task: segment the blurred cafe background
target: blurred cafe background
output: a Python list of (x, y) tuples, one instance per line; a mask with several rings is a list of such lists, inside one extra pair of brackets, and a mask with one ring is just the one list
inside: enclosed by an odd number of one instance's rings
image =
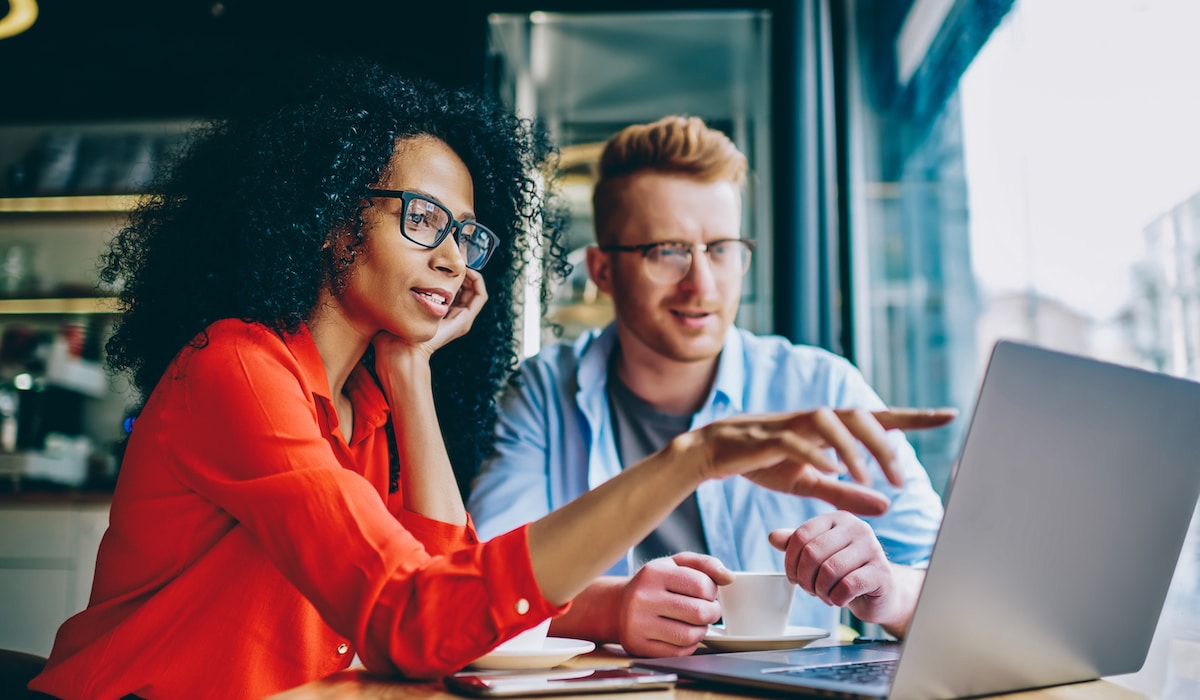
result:
[[(220, 0), (95, 2), (10, 0), (0, 26), (0, 637), (0, 647), (47, 653), (59, 622), (86, 603), (95, 549), (107, 521), (107, 497), (119, 471), (121, 445), (140, 398), (103, 370), (103, 345), (115, 308), (111, 290), (96, 287), (96, 254), (190, 125), (219, 113), (246, 86), (270, 86), (310, 55), (366, 55), (415, 75), (481, 88), (514, 109), (548, 125), (562, 149), (558, 187), (574, 217), (568, 240), (577, 261), (591, 238), (591, 169), (604, 138), (625, 125), (675, 113), (696, 115), (727, 132), (751, 159), (744, 232), (759, 244), (741, 306), (740, 325), (831, 349), (852, 359), (890, 405), (957, 406), (964, 414), (951, 428), (910, 436), (937, 489), (944, 493), (991, 344), (1002, 336), (1200, 380), (1200, 118), (1200, 3), (1188, 0), (844, 0), (530, 2), (494, 0), (443, 2)], [(1200, 697), (1200, 533), (1194, 523), (1146, 669), (1124, 682), (1155, 697)], [(526, 310), (535, 319), (539, 284), (553, 285), (552, 318), (567, 338), (612, 317), (581, 264), (566, 281), (529, 279)], [(521, 347), (530, 354), (554, 336), (531, 320), (523, 325)], [(11, 17), (33, 4), (35, 19)], [(1151, 454), (1138, 468), (1154, 478)]]

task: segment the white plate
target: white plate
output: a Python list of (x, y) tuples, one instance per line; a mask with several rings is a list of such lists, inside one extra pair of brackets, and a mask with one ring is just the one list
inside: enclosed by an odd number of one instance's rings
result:
[(528, 669), (549, 668), (560, 664), (574, 657), (594, 650), (595, 644), (590, 641), (566, 638), (547, 637), (541, 649), (523, 650), (515, 650), (497, 649), (471, 663), (471, 667), (481, 669)]
[(750, 651), (797, 648), (805, 646), (813, 641), (829, 637), (829, 631), (821, 628), (797, 626), (788, 626), (782, 635), (757, 636), (743, 635), (728, 635), (720, 625), (712, 625), (704, 639), (705, 646), (717, 651)]

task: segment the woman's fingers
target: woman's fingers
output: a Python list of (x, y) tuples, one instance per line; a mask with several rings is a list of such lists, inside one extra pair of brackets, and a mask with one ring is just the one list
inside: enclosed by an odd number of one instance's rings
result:
[(908, 430), (929, 429), (943, 426), (951, 422), (958, 414), (958, 410), (954, 408), (890, 408), (886, 410), (872, 412), (873, 416), (885, 430), (891, 429)]
[(459, 291), (451, 306), (451, 314), (459, 315), (454, 312), (469, 312), (472, 317), (476, 315), (487, 299), (487, 292), (481, 274), (476, 271), (468, 269)]
[(864, 516), (875, 516), (886, 512), (890, 504), (888, 498), (879, 492), (853, 482), (829, 478), (823, 475), (808, 464), (782, 463), (744, 473), (744, 477), (766, 488), (799, 496), (811, 497), (826, 501), (839, 509)]
[(890, 505), (889, 499), (878, 491), (850, 482), (819, 477), (811, 486), (807, 495), (830, 503), (839, 509), (863, 516), (876, 516), (885, 513)]
[[(861, 448), (865, 447), (880, 465), (889, 481), (896, 486), (902, 485), (902, 478), (894, 462), (894, 453), (888, 441), (886, 431), (871, 413), (864, 410), (822, 408), (796, 416), (795, 420), (807, 426), (811, 432), (810, 437), (817, 445), (832, 447), (854, 480), (864, 484), (871, 483), (872, 479), (862, 458)], [(824, 471), (833, 471), (818, 464), (814, 464)]]
[(450, 310), (443, 319), (433, 343), (435, 348), (440, 347), (453, 340), (466, 334), (470, 329), (487, 299), (486, 287), (481, 274), (476, 271), (468, 269), (458, 293), (452, 302)]
[[(870, 412), (862, 409), (840, 409), (833, 412), (844, 429), (839, 431), (832, 425), (821, 431), (822, 436), (837, 435), (837, 441), (829, 440), (848, 467), (855, 480), (861, 483), (871, 483), (858, 458), (859, 452), (856, 445), (850, 446), (846, 444), (847, 434), (867, 449), (879, 464), (889, 483), (898, 487), (903, 485), (903, 477), (895, 460), (895, 454), (888, 440), (886, 431), (893, 429), (912, 430), (935, 428), (948, 424), (957, 416), (957, 410), (952, 408), (918, 409), (912, 408), (894, 408), (886, 410)], [(818, 409), (813, 416), (821, 414), (825, 409)]]
[(470, 295), (468, 299), (465, 299), (465, 305), (469, 308), (477, 309), (481, 308), (488, 298), (486, 287), (481, 273), (477, 271), (468, 269), (465, 276), (463, 289), (469, 291)]
[[(844, 422), (848, 429), (871, 454), (880, 466), (889, 483), (898, 487), (903, 485), (903, 477), (895, 461), (895, 454), (888, 440), (886, 430), (871, 413), (864, 410), (838, 410), (838, 417)], [(862, 479), (856, 478), (861, 483), (869, 483), (869, 478), (864, 471)]]
[[(898, 487), (902, 485), (903, 479), (887, 436), (887, 429), (921, 429), (941, 426), (953, 419), (957, 413), (952, 409), (897, 409), (873, 412), (859, 409), (821, 409), (794, 413), (737, 417), (720, 421), (700, 431), (708, 458), (703, 461), (722, 475), (752, 471), (757, 472), (753, 479), (766, 487), (797, 493), (804, 489), (818, 487), (809, 477), (849, 472), (853, 480), (861, 484), (869, 484), (873, 481), (862, 458), (864, 448), (876, 459), (889, 482)], [(852, 495), (856, 502), (861, 501), (862, 491)], [(831, 459), (833, 452), (841, 459)], [(819, 488), (828, 490), (828, 486), (821, 484)]]
[(826, 408), (814, 410), (807, 418), (822, 440), (835, 450), (853, 479), (861, 483), (867, 483), (869, 479), (859, 453), (859, 440), (849, 429), (840, 413)]

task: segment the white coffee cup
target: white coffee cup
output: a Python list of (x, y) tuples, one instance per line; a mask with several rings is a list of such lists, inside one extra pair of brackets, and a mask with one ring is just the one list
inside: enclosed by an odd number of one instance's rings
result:
[(536, 626), (519, 634), (496, 647), (496, 651), (538, 651), (544, 648), (552, 618), (548, 618)]
[(719, 587), (718, 592), (726, 634), (740, 636), (771, 636), (785, 633), (794, 597), (795, 584), (789, 582), (785, 573), (763, 572), (735, 572), (733, 583)]

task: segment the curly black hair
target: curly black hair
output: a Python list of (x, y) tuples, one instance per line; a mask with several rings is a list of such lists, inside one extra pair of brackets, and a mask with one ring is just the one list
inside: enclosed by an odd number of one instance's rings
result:
[(502, 242), (482, 272), (490, 297), (469, 333), (434, 353), (432, 361), (435, 406), (460, 489), (465, 493), (482, 460), (491, 453), (496, 395), (520, 359), (513, 326), (522, 309), (521, 281), (529, 264), (543, 265), (542, 300), (548, 301), (552, 280), (562, 279), (569, 270), (562, 237), (566, 211), (548, 195), (546, 179), (557, 153), (543, 129), (468, 91), (406, 80), (366, 60), (329, 61), (285, 100), (260, 100), (200, 128), (101, 256), (100, 280), (118, 287), (121, 315), (105, 350), (113, 372), (129, 372), (136, 389), (147, 397), (177, 353), (189, 344), (204, 345), (209, 324), (229, 317), (262, 324), (280, 333), (294, 332), (309, 319), (324, 285), (340, 290), (355, 260), (336, 260), (326, 242), (335, 230), (353, 229), (360, 243), (364, 191), (380, 179), (399, 140), (426, 134), (442, 140), (460, 156), (473, 176), (476, 216), (501, 236)]

